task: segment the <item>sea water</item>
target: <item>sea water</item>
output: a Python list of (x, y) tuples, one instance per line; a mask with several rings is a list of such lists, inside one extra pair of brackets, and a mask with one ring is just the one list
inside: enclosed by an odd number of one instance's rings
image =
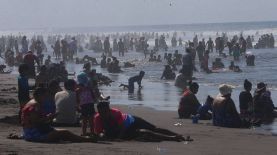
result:
[[(174, 81), (166, 80), (160, 80), (166, 62), (154, 63), (156, 62), (148, 62), (148, 59), (144, 59), (143, 53), (131, 51), (125, 54), (125, 57), (118, 57), (121, 66), (126, 60), (133, 63), (137, 66), (133, 68), (122, 68), (123, 73), (108, 73), (106, 69), (102, 69), (98, 66), (93, 66), (97, 71), (109, 77), (115, 81), (109, 86), (99, 86), (102, 93), (107, 96), (111, 96), (111, 104), (124, 104), (130, 107), (140, 105), (154, 108), (158, 110), (166, 110), (177, 111), (179, 101), (182, 95), (182, 90), (174, 86)], [(98, 34), (104, 34), (120, 32), (156, 32), (160, 34), (169, 33), (171, 37), (166, 40), (170, 47), (170, 40), (174, 31), (185, 41), (191, 40), (196, 33), (201, 41), (203, 37), (207, 41), (209, 37), (214, 38), (225, 31), (230, 39), (234, 35), (240, 35), (242, 32), (246, 38), (247, 35), (253, 35), (256, 42), (261, 35), (268, 33), (272, 33), (277, 39), (277, 22), (247, 22), (245, 23), (229, 23), (207, 24), (175, 25), (134, 26), (118, 27), (79, 28), (63, 29), (57, 29), (53, 28), (49, 29), (16, 31), (10, 31), (0, 32), (0, 34), (25, 34), (29, 38), (34, 34), (40, 34), (46, 36), (50, 34), (75, 34), (79, 33)], [(232, 97), (238, 110), (239, 99), (238, 98), (239, 94), (243, 89), (243, 83), (245, 78), (253, 83), (253, 92), (258, 82), (265, 82), (271, 92), (271, 97), (276, 107), (277, 105), (277, 49), (253, 49), (249, 50), (256, 56), (255, 66), (250, 67), (246, 66), (245, 59), (241, 57), (240, 61), (236, 61), (234, 65), (239, 65), (242, 70), (241, 74), (229, 71), (225, 71), (218, 73), (207, 74), (203, 72), (194, 72), (195, 82), (198, 82), (200, 86), (199, 91), (196, 95), (199, 101), (203, 104), (208, 94), (214, 97), (219, 93), (218, 88), (219, 85), (225, 83), (234, 85), (235, 89), (233, 90)], [(142, 81), (143, 88), (139, 91), (136, 87), (134, 94), (128, 94), (128, 91), (118, 87), (122, 83), (127, 84), (130, 77), (138, 74), (143, 69), (146, 73)], [(75, 72), (78, 74), (82, 69), (82, 65), (70, 64), (66, 66), (69, 72)], [(78, 54), (78, 58), (87, 55), (98, 58), (99, 63), (101, 54), (91, 51), (85, 51)], [(184, 54), (184, 47), (169, 48), (168, 53), (173, 53), (177, 48), (180, 54)], [(222, 59), (227, 69), (232, 60), (232, 56)], [(211, 52), (209, 61), (210, 67), (212, 62), (219, 54)], [(154, 44), (154, 40), (150, 38), (149, 43), (151, 49)], [(157, 55), (159, 54), (163, 57), (165, 51), (159, 51)], [(199, 63), (196, 58), (196, 66), (199, 70)], [(273, 131), (275, 131), (276, 125), (272, 125)], [(113, 55), (118, 56), (118, 53), (114, 52)], [(224, 52), (228, 54), (227, 47)], [(16, 67), (13, 73), (16, 74)]]

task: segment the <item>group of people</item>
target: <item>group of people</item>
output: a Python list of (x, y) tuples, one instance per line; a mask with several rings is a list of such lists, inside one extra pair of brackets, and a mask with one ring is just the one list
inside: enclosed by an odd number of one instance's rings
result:
[[(68, 79), (69, 74), (66, 70), (63, 61), (59, 64), (53, 64), (50, 56), (46, 59), (43, 66), (42, 51), (42, 43), (38, 40), (33, 51), (29, 51), (28, 42), (25, 36), (22, 39), (22, 50), (25, 51), (21, 61), (25, 63), (19, 66), (18, 89), (18, 96), (20, 104), (20, 118), (23, 128), (24, 138), (29, 141), (50, 142), (63, 140), (74, 142), (95, 142), (99, 140), (126, 139), (133, 139), (138, 137), (142, 137), (147, 140), (158, 141), (166, 140), (177, 141), (189, 140), (178, 134), (165, 129), (161, 129), (139, 117), (123, 113), (119, 109), (111, 108), (108, 99), (102, 95), (98, 88), (98, 84), (101, 82), (100, 77), (95, 70), (91, 69), (91, 64), (98, 65), (96, 58), (86, 56), (81, 59), (75, 58), (77, 64), (84, 64), (83, 71), (77, 75), (77, 81)], [(150, 53), (150, 62), (159, 62), (166, 61), (165, 68), (161, 76), (161, 79), (171, 80), (175, 79), (175, 85), (185, 89), (179, 104), (178, 114), (180, 118), (185, 118), (198, 117), (201, 119), (213, 119), (214, 126), (231, 127), (245, 127), (251, 124), (257, 125), (268, 122), (275, 117), (274, 106), (269, 93), (264, 83), (259, 83), (253, 98), (251, 92), (252, 84), (246, 79), (244, 86), (245, 90), (240, 95), (240, 114), (236, 109), (235, 105), (231, 97), (233, 87), (226, 84), (220, 85), (219, 90), (219, 95), (215, 97), (208, 96), (204, 105), (201, 105), (195, 95), (198, 91), (199, 87), (197, 83), (193, 82), (193, 72), (197, 70), (195, 65), (197, 61), (196, 56), (198, 57), (200, 68), (208, 73), (212, 72), (209, 68), (209, 54), (213, 51), (214, 47), (219, 52), (219, 56), (224, 57), (224, 48), (229, 47), (229, 55), (234, 57), (234, 60), (239, 60), (240, 55), (245, 55), (247, 64), (253, 67), (255, 56), (246, 52), (246, 48), (251, 48), (252, 40), (247, 39), (235, 37), (228, 43), (228, 39), (226, 35), (216, 38), (215, 45), (211, 37), (206, 43), (205, 40), (199, 41), (196, 35), (191, 43), (189, 42), (184, 55), (180, 54), (176, 49), (174, 53), (165, 53), (163, 61), (160, 54), (156, 59), (154, 53), (161, 49), (167, 51), (168, 47), (166, 41), (167, 35), (154, 36), (149, 34), (145, 36), (135, 35), (133, 37), (115, 36), (109, 36), (112, 38), (123, 38), (118, 40), (114, 39), (113, 47), (111, 46), (109, 37), (105, 36), (98, 38), (94, 36), (91, 40), (93, 44), (93, 49), (103, 51), (102, 59), (100, 63), (101, 68), (106, 68), (109, 73), (117, 73), (121, 72), (118, 59), (111, 54), (112, 51), (118, 51), (120, 56), (124, 56), (125, 52), (134, 48), (139, 52), (144, 52), (145, 57), (149, 46), (147, 42), (149, 38), (156, 38), (153, 52)], [(59, 38), (53, 38), (51, 42), (56, 44), (53, 47), (55, 57), (67, 61), (73, 61), (73, 55), (77, 53), (78, 44), (84, 36), (79, 38), (69, 37), (60, 41)], [(119, 85), (128, 89), (128, 93), (134, 93), (136, 82), (139, 90), (142, 88), (141, 82), (145, 74), (145, 71), (140, 71), (138, 75), (133, 76), (128, 79), (128, 84)], [(81, 120), (82, 137), (65, 130), (57, 130), (53, 126), (79, 125), (79, 120)], [(216, 58), (211, 69), (223, 68), (225, 67), (220, 58)], [(242, 71), (232, 61), (229, 69), (238, 72)], [(35, 78), (36, 82), (35, 86), (29, 86), (28, 81), (29, 78)], [(176, 48), (177, 44), (176, 35), (172, 40), (172, 46)], [(181, 66), (179, 74), (175, 74), (178, 65)], [(60, 87), (59, 82), (64, 82), (64, 90)], [(30, 88), (34, 90), (33, 97), (29, 93)], [(179, 39), (179, 45), (182, 46), (182, 40)], [(101, 39), (105, 40), (103, 45)]]
[(214, 98), (208, 96), (206, 101), (202, 106), (199, 102), (195, 94), (197, 94), (199, 88), (198, 84), (194, 82), (190, 84), (189, 88), (185, 90), (179, 104), (178, 112), (179, 118), (189, 118), (197, 116), (199, 119), (208, 120), (212, 119), (215, 126), (228, 127), (234, 128), (249, 127), (252, 125), (259, 125), (263, 123), (271, 123), (276, 116), (275, 108), (272, 100), (270, 91), (267, 90), (266, 85), (262, 82), (258, 83), (253, 97), (251, 93), (252, 85), (247, 79), (244, 82), (244, 88), (245, 90), (240, 93), (239, 98), (239, 104), (240, 112), (237, 111), (235, 104), (231, 97), (233, 86), (227, 84), (223, 84), (219, 86), (219, 94)]
[[(35, 86), (32, 98), (28, 91), (32, 88), (29, 86), (27, 74), (28, 66), (24, 64), (19, 66), (18, 88), (18, 94), (20, 105), (20, 121), (23, 127), (23, 138), (28, 141), (39, 142), (57, 142), (61, 141), (78, 142), (93, 142), (111, 140), (129, 140), (134, 139), (146, 141), (153, 141), (157, 142), (166, 140), (169, 141), (190, 141), (193, 139), (185, 138), (181, 135), (165, 129), (159, 128), (143, 119), (139, 117), (123, 113), (120, 110), (110, 107), (109, 97), (105, 97), (99, 92), (97, 82), (96, 74), (95, 70), (91, 70), (91, 66), (87, 65), (84, 66), (84, 70), (77, 76), (77, 82), (71, 79), (64, 82), (64, 89), (61, 89), (58, 81), (52, 81), (46, 86)], [(56, 129), (52, 126), (67, 126), (78, 125), (78, 117), (77, 113), (80, 113), (82, 133), (80, 136), (67, 130)], [(134, 87), (134, 82), (137, 82), (141, 88), (141, 81), (144, 73), (142, 70), (139, 75), (130, 78), (128, 86), (130, 92)], [(87, 127), (91, 128), (87, 133)], [(96, 104), (97, 111), (96, 113), (95, 106)]]
[(272, 33), (270, 34), (265, 34), (260, 37), (258, 41), (254, 47), (255, 49), (270, 48), (274, 48), (275, 46), (275, 39)]

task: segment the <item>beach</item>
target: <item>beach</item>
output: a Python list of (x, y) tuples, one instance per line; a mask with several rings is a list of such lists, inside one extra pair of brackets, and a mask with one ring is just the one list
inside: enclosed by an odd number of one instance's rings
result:
[[(6, 103), (2, 100), (1, 100), (0, 107), (0, 154), (73, 154), (104, 154), (108, 155), (112, 154), (135, 155), (170, 154), (174, 155), (181, 154), (200, 154), (204, 155), (237, 154), (249, 155), (258, 154), (276, 154), (277, 150), (275, 147), (277, 140), (270, 132), (253, 128), (249, 129), (235, 129), (216, 127), (212, 126), (212, 121), (202, 121), (200, 120), (198, 124), (192, 124), (191, 119), (178, 119), (177, 112), (175, 111), (169, 111), (157, 110), (139, 105), (134, 105), (130, 106), (126, 105), (116, 105), (111, 103), (112, 107), (120, 108), (124, 112), (138, 116), (160, 127), (172, 130), (185, 136), (189, 136), (195, 141), (191, 142), (159, 142), (161, 143), (131, 141), (119, 142), (109, 142), (106, 144), (84, 143), (60, 143), (48, 144), (28, 142), (21, 140), (14, 140), (5, 138), (11, 133), (14, 132), (20, 135), (22, 128), (17, 124), (17, 120), (13, 117), (17, 114), (18, 104)], [(1, 75), (1, 81), (5, 81), (0, 83), (1, 93), (1, 99), (9, 99), (10, 102), (13, 99), (17, 100), (17, 94), (15, 90), (7, 91), (3, 91), (2, 89), (17, 87), (17, 83), (16, 76), (12, 74), (8, 74), (4, 75)], [(64, 127), (76, 134), (81, 134), (81, 127)], [(175, 126), (176, 123), (182, 124), (178, 126)]]

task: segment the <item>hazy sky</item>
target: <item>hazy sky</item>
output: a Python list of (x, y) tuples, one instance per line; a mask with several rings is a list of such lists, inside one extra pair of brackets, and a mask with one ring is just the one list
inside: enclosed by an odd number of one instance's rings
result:
[(168, 24), (179, 24), (202, 23), (227, 22), (238, 21), (236, 22), (247, 21), (277, 21), (277, 0), (0, 0), (0, 29), (17, 28), (35, 28), (56, 27), (97, 26), (108, 26), (131, 25), (145, 25)]

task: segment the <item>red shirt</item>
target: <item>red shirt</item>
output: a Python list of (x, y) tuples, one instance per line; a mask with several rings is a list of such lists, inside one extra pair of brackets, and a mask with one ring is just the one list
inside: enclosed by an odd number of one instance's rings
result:
[(21, 117), (22, 126), (25, 127), (31, 127), (35, 124), (32, 124), (31, 120), (30, 120), (31, 118), (30, 117), (32, 113), (37, 113), (39, 116), (39, 112), (40, 113), (38, 108), (36, 104), (27, 104), (23, 107)]
[[(118, 125), (121, 126), (123, 125), (125, 118), (126, 120), (127, 115), (122, 113), (122, 112), (117, 109), (113, 108), (110, 109), (111, 114), (111, 118), (109, 122), (108, 121), (109, 125), (110, 126), (114, 126)], [(100, 113), (96, 113), (96, 115), (94, 117), (94, 132), (97, 134), (103, 133), (104, 129), (104, 123), (99, 114)]]

